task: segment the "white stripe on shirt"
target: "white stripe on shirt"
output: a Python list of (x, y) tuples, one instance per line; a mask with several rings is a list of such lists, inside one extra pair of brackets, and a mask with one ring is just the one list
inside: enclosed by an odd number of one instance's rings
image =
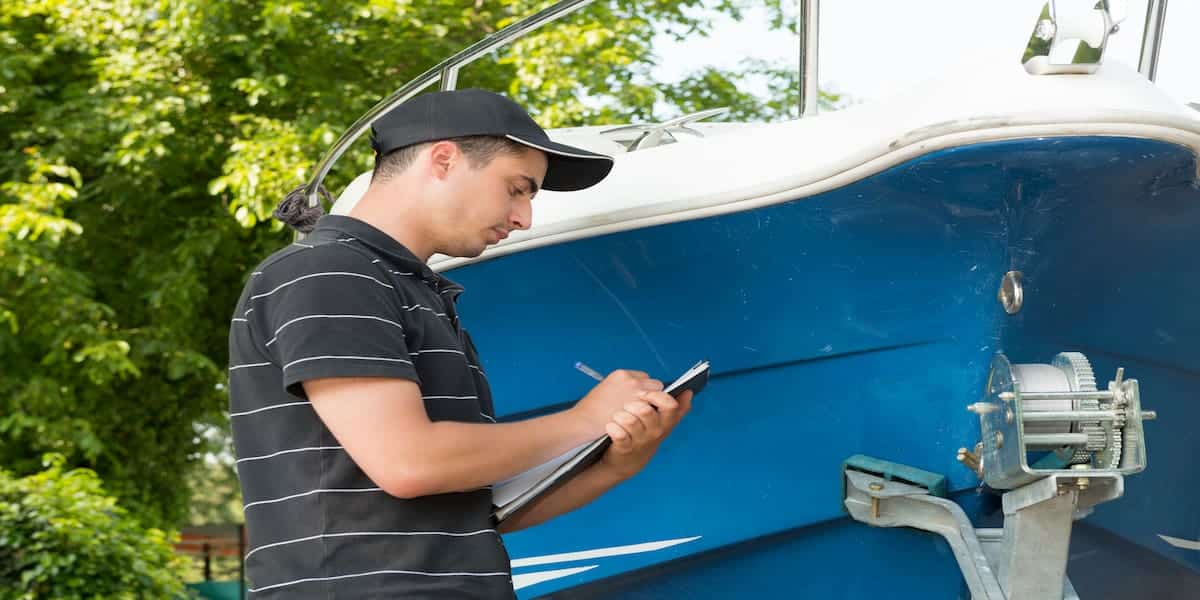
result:
[(375, 492), (383, 492), (382, 488), (377, 487), (373, 488), (328, 489), (320, 488), (300, 493), (273, 499), (252, 502), (244, 505), (243, 510), (247, 509), (254, 506), (265, 504), (276, 503), (307, 496), (323, 493), (352, 493)]
[(451, 349), (427, 349), (425, 350), (421, 350), (410, 352), (410, 354), (414, 354), (437, 353), (443, 353), (456, 354), (464, 356), (466, 354), (462, 351)]
[(313, 447), (299, 448), (279, 451), (271, 454), (259, 456), (242, 458), (237, 460), (236, 463), (240, 463), (248, 461), (264, 460), (286, 454), (301, 452), (312, 451), (337, 450), (343, 449), (342, 446), (324, 446), (320, 447)]
[(229, 371), (232, 371), (247, 368), (264, 366), (268, 366), (273, 363), (267, 362), (263, 362), (261, 363), (256, 363), (237, 365), (229, 367)]
[(411, 306), (404, 306), (402, 307), (405, 311), (410, 312), (419, 309), (431, 312), (437, 316), (443, 317), (447, 317), (446, 313), (439, 313), (430, 308), (420, 305), (415, 305)]
[(366, 315), (328, 315), (315, 314), (295, 318), (288, 321), (275, 330), (273, 337), (263, 345), (268, 346), (276, 342), (279, 334), (283, 329), (292, 324), (299, 321), (318, 318), (335, 319), (341, 318), (377, 320), (394, 326), (403, 330), (403, 326), (396, 322), (376, 316)]
[(356, 536), (437, 536), (466, 537), (489, 533), (496, 533), (495, 529), (485, 529), (472, 532), (461, 533), (434, 531), (402, 532), (353, 532), (321, 534), (268, 544), (255, 548), (247, 553), (244, 558), (248, 559), (253, 554), (261, 550), (301, 542), (325, 538)]
[(368, 360), (392, 362), (407, 364), (412, 366), (412, 362), (408, 360), (396, 358), (359, 356), (341, 356), (327, 355), (325, 356), (318, 356), (302, 358), (290, 362), (283, 366), (284, 370), (298, 363), (316, 360), (334, 359), (353, 360)]
[(278, 404), (268, 406), (252, 410), (234, 413), (230, 413), (229, 417), (243, 416), (284, 407), (300, 405), (310, 405), (311, 403), (307, 401), (302, 402), (294, 402)]
[(359, 273), (347, 272), (322, 272), (302, 276), (291, 280), (280, 285), (268, 292), (251, 296), (249, 300), (253, 300), (268, 296), (285, 287), (305, 279), (323, 276), (347, 276), (358, 277), (368, 279), (380, 285), (392, 289), (396, 289), (391, 285), (383, 282), (371, 276)]
[(369, 572), (350, 574), (328, 577), (300, 579), (247, 590), (253, 593), (301, 583), (335, 580), (358, 577), (383, 574), (392, 574), (415, 575), (438, 577), (455, 577), (459, 576), (488, 577), (497, 576), (508, 577), (510, 573), (504, 572), (449, 572), (439, 573), (403, 570), (381, 570)]

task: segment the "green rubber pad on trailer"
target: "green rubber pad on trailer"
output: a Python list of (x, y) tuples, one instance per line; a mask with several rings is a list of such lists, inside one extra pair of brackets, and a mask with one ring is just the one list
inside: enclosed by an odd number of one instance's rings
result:
[(896, 481), (925, 488), (932, 496), (947, 497), (947, 485), (945, 476), (898, 463), (864, 455), (852, 455), (843, 464), (843, 471), (850, 469), (878, 476), (887, 481)]

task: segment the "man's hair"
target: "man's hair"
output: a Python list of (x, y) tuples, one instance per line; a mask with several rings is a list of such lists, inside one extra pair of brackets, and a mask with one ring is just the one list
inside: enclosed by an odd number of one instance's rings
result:
[[(450, 138), (446, 140), (455, 143), (467, 158), (473, 169), (485, 168), (496, 156), (503, 154), (519, 155), (528, 149), (528, 147), (503, 137), (489, 136), (468, 136), (464, 137)], [(414, 162), (417, 155), (426, 147), (437, 142), (427, 142), (399, 148), (381, 156), (376, 156), (372, 181), (385, 181), (401, 174)]]

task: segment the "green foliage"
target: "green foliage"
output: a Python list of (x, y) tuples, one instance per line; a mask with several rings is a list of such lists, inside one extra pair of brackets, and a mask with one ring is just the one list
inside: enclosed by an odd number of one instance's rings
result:
[[(94, 469), (121, 503), (149, 525), (177, 525), (188, 517), (189, 473), (214, 445), (198, 433), (208, 427), (227, 428), (225, 384), (229, 314), (249, 268), (291, 237), (269, 214), (286, 192), (304, 181), (338, 134), (394, 88), (489, 33), (550, 4), (549, 0), (373, 0), (351, 3), (323, 0), (26, 0), (0, 3), (0, 144), (15, 151), (0, 154), (0, 395), (0, 464), (18, 474), (37, 472), (43, 452), (61, 452), (69, 464)], [(739, 73), (709, 69), (670, 85), (651, 81), (656, 32), (682, 37), (713, 34), (705, 7), (736, 17), (741, 13), (734, 0), (603, 0), (464, 69), (459, 84), (510, 92), (546, 127), (657, 120), (707, 107), (731, 105), (730, 119), (778, 119), (794, 111), (794, 68), (750, 62)], [(342, 159), (326, 181), (337, 191), (371, 163), (363, 141)], [(745, 92), (747, 78), (766, 84), (774, 98), (761, 99)], [(777, 27), (789, 26), (780, 0), (766, 3)]]
[(111, 598), (117, 599), (185, 597), (180, 575), (187, 561), (175, 555), (172, 547), (173, 537), (157, 529), (147, 529), (116, 504), (115, 499), (106, 495), (96, 474), (85, 469), (63, 470), (63, 456), (48, 456), (46, 471), (20, 478), (0, 470), (0, 600)]
[(193, 477), (189, 482), (192, 493), (191, 512), (189, 522), (194, 523), (219, 524), (243, 523), (243, 512), (239, 484), (235, 468), (230, 464), (212, 462), (203, 465), (194, 471)]

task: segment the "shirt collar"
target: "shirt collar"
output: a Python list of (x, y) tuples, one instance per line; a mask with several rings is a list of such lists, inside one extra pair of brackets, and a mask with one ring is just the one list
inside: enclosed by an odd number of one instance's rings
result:
[(342, 239), (350, 237), (372, 248), (400, 266), (420, 272), (422, 279), (436, 286), (439, 292), (456, 289), (455, 297), (463, 291), (463, 286), (435, 272), (424, 262), (419, 259), (406, 247), (390, 235), (366, 222), (351, 216), (326, 214), (319, 219), (310, 235), (322, 239)]

